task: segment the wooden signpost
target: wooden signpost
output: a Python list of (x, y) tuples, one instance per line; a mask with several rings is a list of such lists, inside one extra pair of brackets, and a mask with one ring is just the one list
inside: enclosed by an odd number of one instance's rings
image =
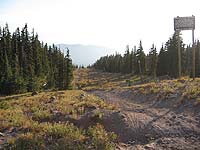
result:
[(179, 16), (175, 18), (174, 19), (174, 29), (178, 37), (178, 76), (181, 77), (181, 58), (180, 41), (180, 37), (179, 37), (181, 29), (182, 30), (192, 30), (192, 75), (194, 80), (195, 78), (195, 53), (194, 42), (194, 38), (195, 22), (195, 16), (191, 15), (193, 16), (185, 17), (179, 17)]

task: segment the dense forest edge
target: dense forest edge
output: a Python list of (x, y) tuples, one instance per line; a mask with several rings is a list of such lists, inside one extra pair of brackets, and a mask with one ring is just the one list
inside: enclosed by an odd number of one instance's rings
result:
[(72, 61), (69, 54), (69, 49), (67, 49), (67, 53), (66, 55), (57, 47), (53, 44), (52, 46), (45, 44), (39, 40), (38, 35), (33, 29), (30, 35), (27, 24), (23, 27), (21, 31), (18, 27), (15, 32), (11, 33), (7, 23), (4, 28), (0, 27), (0, 89), (0, 95), (6, 95), (23, 93), (28, 92), (35, 91), (43, 89), (71, 89), (72, 87), (71, 83), (73, 78), (73, 70)]
[[(142, 44), (141, 40), (137, 49), (135, 45), (131, 50), (128, 44), (124, 56), (118, 53), (111, 55), (104, 56), (97, 60), (93, 65), (94, 68), (100, 70), (113, 73), (131, 73), (137, 75), (145, 75), (154, 77), (161, 76), (167, 76), (173, 78), (177, 78), (178, 76), (178, 38), (180, 38), (181, 60), (181, 64), (182, 76), (191, 76), (192, 72), (192, 45), (187, 45), (183, 43), (183, 39), (175, 34), (160, 48), (159, 54), (155, 45), (153, 43), (150, 49), (148, 54), (145, 54)], [(196, 77), (200, 76), (200, 41), (196, 41), (194, 46), (195, 48), (195, 75)]]

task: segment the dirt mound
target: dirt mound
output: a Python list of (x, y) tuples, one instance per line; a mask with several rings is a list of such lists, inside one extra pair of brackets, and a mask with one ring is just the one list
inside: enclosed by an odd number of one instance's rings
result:
[[(92, 93), (100, 97), (106, 101), (115, 104), (120, 108), (121, 112), (113, 112), (109, 114), (105, 113), (103, 116), (102, 122), (107, 130), (115, 132), (119, 138), (119, 142), (122, 142), (122, 145), (118, 145), (118, 149), (162, 149), (197, 149), (200, 144), (199, 140), (200, 138), (200, 112), (199, 106), (194, 105), (194, 100), (180, 100), (176, 98), (160, 99), (153, 95), (143, 95), (134, 91), (128, 90), (113, 90), (111, 91), (93, 91)], [(192, 144), (192, 147), (188, 146)]]
[(148, 140), (150, 134), (151, 136), (156, 133), (152, 130), (152, 127), (148, 126), (148, 124), (152, 119), (151, 117), (141, 113), (123, 112), (117, 112), (105, 110), (100, 110), (96, 109), (83, 115), (78, 121), (77, 125), (83, 128), (87, 128), (92, 125), (99, 123), (103, 124), (103, 125), (107, 131), (116, 133), (118, 135), (120, 143), (121, 142), (135, 142), (137, 143), (139, 142), (146, 143)]
[(112, 131), (116, 133), (119, 137), (120, 142), (132, 142), (139, 143), (137, 142), (146, 143), (148, 140), (148, 135), (153, 134), (151, 130), (151, 126), (150, 128), (147, 128), (148, 122), (153, 119), (151, 117), (141, 113), (123, 112), (119, 112), (121, 113), (114, 113), (109, 116), (105, 116), (103, 122), (103, 123), (105, 127), (108, 131)]

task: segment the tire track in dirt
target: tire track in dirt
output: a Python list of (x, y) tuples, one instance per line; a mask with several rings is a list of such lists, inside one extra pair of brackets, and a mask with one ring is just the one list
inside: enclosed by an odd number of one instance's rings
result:
[[(177, 110), (176, 106), (172, 108), (164, 107), (154, 107), (153, 108), (154, 104), (147, 102), (144, 101), (141, 103), (134, 99), (134, 95), (132, 95), (133, 98), (127, 98), (127, 95), (124, 96), (119, 94), (120, 91), (110, 91), (96, 90), (88, 92), (99, 97), (105, 101), (111, 103), (115, 105), (119, 108), (122, 115), (124, 119), (125, 123), (128, 128), (127, 134), (121, 134), (129, 138), (123, 137), (120, 139), (127, 139), (121, 141), (127, 144), (125, 149), (131, 148), (140, 149), (181, 149), (179, 148), (188, 149), (198, 149), (200, 145), (200, 122), (198, 117), (194, 116), (189, 113), (177, 113), (176, 110)], [(131, 143), (132, 146), (127, 146), (128, 143)]]

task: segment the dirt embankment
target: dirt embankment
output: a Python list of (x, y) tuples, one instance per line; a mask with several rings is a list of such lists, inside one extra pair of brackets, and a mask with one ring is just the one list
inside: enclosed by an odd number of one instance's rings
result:
[[(137, 75), (109, 73), (90, 69), (85, 70), (77, 70), (78, 84), (84, 90), (101, 98), (105, 101), (116, 105), (121, 110), (118, 112), (101, 111), (103, 115), (102, 122), (106, 130), (115, 132), (119, 136), (118, 147), (117, 149), (153, 149), (157, 150), (168, 149), (192, 149), (199, 149), (200, 145), (200, 77), (194, 81), (188, 78), (169, 80), (161, 80), (157, 82), (152, 82), (149, 80), (147, 84), (141, 84), (140, 79)], [(86, 120), (95, 112), (82, 116)]]
[(119, 139), (119, 144), (117, 149), (193, 149), (199, 149), (200, 145), (200, 106), (194, 106), (192, 100), (190, 101), (178, 100), (178, 97), (171, 97), (164, 99), (159, 100), (155, 95), (145, 95), (135, 92), (131, 90), (112, 90), (110, 91), (96, 90), (89, 92), (100, 97), (106, 101), (112, 103), (116, 105), (120, 108), (119, 112), (112, 113), (104, 112), (103, 123), (105, 127), (108, 131), (113, 131), (118, 135)]

